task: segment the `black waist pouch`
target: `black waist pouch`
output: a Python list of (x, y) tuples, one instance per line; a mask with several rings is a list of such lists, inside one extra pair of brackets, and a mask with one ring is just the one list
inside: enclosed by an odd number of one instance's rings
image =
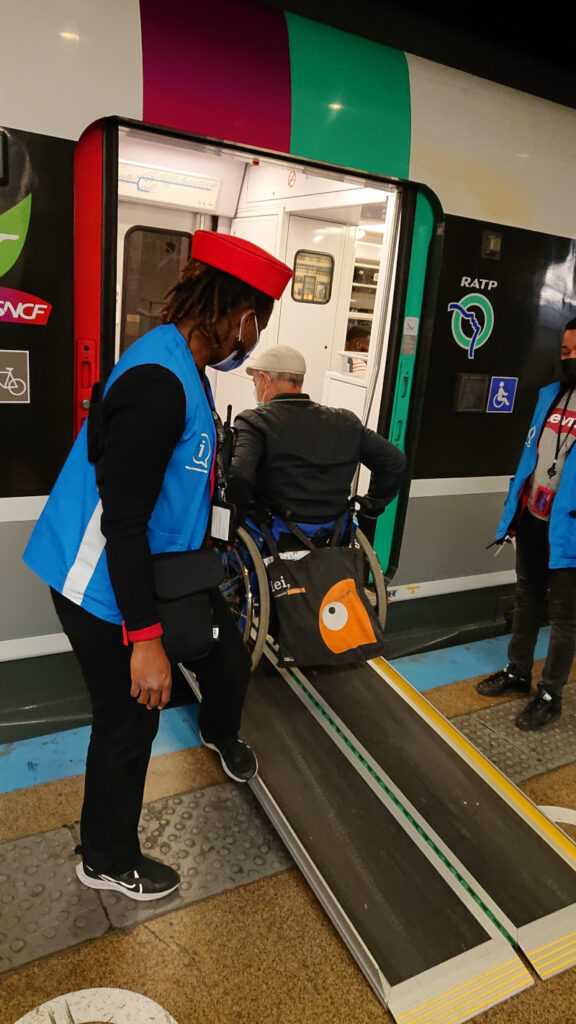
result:
[(155, 591), (159, 616), (163, 629), (162, 642), (170, 662), (188, 661), (204, 657), (210, 652), (213, 643), (212, 604), (210, 592), (217, 588), (224, 578), (224, 568), (216, 551), (206, 548), (182, 552), (170, 552), (154, 555), (152, 559)]

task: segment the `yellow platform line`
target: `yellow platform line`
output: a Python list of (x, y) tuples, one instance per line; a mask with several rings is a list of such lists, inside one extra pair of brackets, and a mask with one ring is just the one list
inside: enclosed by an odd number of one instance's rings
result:
[[(457, 1006), (453, 1011), (448, 1011), (441, 1005), (424, 1018), (419, 1020), (419, 1024), (456, 1024), (460, 1021), (465, 1020), (494, 1005), (495, 1000), (493, 995), (489, 998), (480, 1000), (464, 1001)], [(515, 984), (497, 991), (500, 1001), (526, 988), (525, 984)], [(417, 1024), (418, 1017), (406, 1017), (406, 1024)]]
[[(516, 956), (502, 964), (494, 967), (484, 973), (473, 978), (424, 1003), (420, 1004), (417, 1008), (400, 1015), (396, 1017), (397, 1022), (402, 1022), (406, 1018), (414, 1019), (414, 1013), (426, 1010), (427, 1008), (444, 1001), (462, 991), (470, 991), (472, 985), (476, 985), (477, 988), (489, 981), (496, 981), (497, 975), (503, 973), (504, 976), (516, 973), (520, 970), (525, 973), (523, 966)], [(500, 979), (504, 981), (504, 977)]]
[(576, 864), (576, 845), (558, 828), (494, 766), (448, 721), (386, 661), (380, 657), (372, 661), (384, 674), (388, 676), (409, 699), (424, 712), (425, 717), (435, 724), (445, 736), (450, 737), (451, 741), (473, 761), (519, 809), (523, 815), (531, 820), (540, 832), (545, 834), (552, 843), (561, 848), (570, 860)]

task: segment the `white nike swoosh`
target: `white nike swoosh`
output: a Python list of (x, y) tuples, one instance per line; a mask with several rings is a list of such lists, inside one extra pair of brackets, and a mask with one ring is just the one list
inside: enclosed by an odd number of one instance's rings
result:
[(123, 882), (119, 881), (119, 880), (103, 874), (101, 877), (112, 882), (119, 884), (126, 888), (131, 889), (135, 889), (139, 883), (134, 883), (130, 884)]

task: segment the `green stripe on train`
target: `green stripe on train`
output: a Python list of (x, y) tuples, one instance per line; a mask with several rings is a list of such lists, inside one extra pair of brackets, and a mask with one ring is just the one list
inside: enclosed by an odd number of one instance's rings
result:
[(409, 170), (411, 129), (409, 76), (405, 53), (286, 12), (289, 40), (292, 88), (291, 152), (301, 156), (392, 177), (407, 178)]
[[(404, 451), (419, 333), (428, 253), (434, 225), (434, 212), (428, 198), (420, 192), (417, 197), (407, 292), (404, 313), (404, 329), (398, 365), (394, 401), (389, 434), (390, 440)], [(395, 499), (378, 519), (373, 547), (385, 572), (389, 564), (398, 501)], [(413, 322), (409, 325), (408, 318)]]

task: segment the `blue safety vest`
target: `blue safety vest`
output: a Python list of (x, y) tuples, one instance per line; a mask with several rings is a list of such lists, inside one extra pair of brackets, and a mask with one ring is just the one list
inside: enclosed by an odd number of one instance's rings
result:
[[(576, 457), (571, 448), (565, 462), (556, 496), (553, 501), (549, 526), (549, 540), (550, 550), (549, 565), (551, 569), (576, 567)], [(535, 410), (515, 476), (511, 480), (508, 495), (496, 534), (497, 539), (503, 538), (510, 528), (515, 515), (526, 483), (534, 471), (538, 457), (538, 443), (550, 409), (561, 388), (560, 383), (554, 383), (541, 389)]]
[[(196, 549), (201, 546), (207, 527), (210, 505), (211, 479), (216, 440), (212, 411), (199, 374), (185, 339), (174, 324), (157, 327), (145, 335), (125, 352), (111, 372), (104, 393), (127, 370), (139, 365), (154, 364), (166, 367), (181, 381), (186, 395), (186, 413), (184, 430), (172, 453), (158, 498), (148, 523), (147, 536), (152, 553)], [(87, 458), (87, 429), (84, 425), (59, 476), (33, 532), (23, 557), (27, 565), (49, 585), (96, 616), (114, 623), (123, 622), (109, 577), (105, 553), (105, 539), (100, 528), (102, 508), (96, 484), (95, 466)]]

